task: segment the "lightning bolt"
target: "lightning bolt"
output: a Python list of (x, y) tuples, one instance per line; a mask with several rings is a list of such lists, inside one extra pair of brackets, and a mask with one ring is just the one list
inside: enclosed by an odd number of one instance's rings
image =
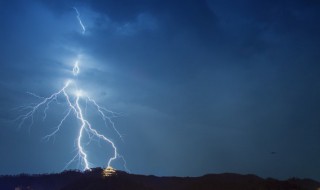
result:
[(85, 34), (86, 30), (86, 29), (81, 19), (80, 14), (77, 8), (75, 7), (72, 8), (76, 11), (77, 17), (77, 19), (82, 29), (82, 34)]
[[(84, 110), (86, 110), (87, 105), (90, 104), (95, 108), (98, 114), (104, 122), (105, 126), (110, 127), (117, 133), (121, 140), (123, 140), (122, 136), (116, 128), (112, 118), (117, 117), (118, 114), (101, 106), (91, 97), (87, 96), (85, 92), (78, 88), (77, 80), (68, 80), (62, 88), (49, 96), (48, 97), (44, 97), (28, 92), (28, 94), (40, 100), (37, 104), (33, 104), (26, 106), (21, 106), (18, 110), (25, 112), (16, 119), (19, 123), (20, 127), (28, 121), (31, 127), (34, 122), (34, 116), (37, 111), (43, 110), (43, 120), (47, 119), (47, 112), (50, 108), (50, 105), (54, 102), (59, 103), (57, 100), (63, 98), (67, 108), (64, 113), (63, 117), (58, 124), (53, 132), (43, 137), (43, 139), (48, 141), (56, 135), (60, 130), (67, 118), (73, 116), (78, 120), (80, 124), (77, 138), (76, 139), (76, 148), (77, 152), (73, 158), (68, 162), (65, 168), (69, 167), (69, 165), (78, 159), (81, 165), (83, 170), (90, 170), (91, 165), (88, 154), (84, 147), (84, 138), (85, 136), (89, 137), (88, 145), (94, 137), (110, 145), (113, 150), (112, 155), (107, 162), (107, 167), (111, 167), (113, 161), (119, 158), (123, 160), (124, 167), (127, 171), (126, 162), (123, 157), (118, 152), (118, 150), (114, 142), (109, 138), (104, 135), (95, 128), (86, 117)], [(74, 64), (72, 70), (74, 77), (77, 77), (80, 72), (79, 61), (78, 59)], [(73, 8), (77, 14), (77, 18), (82, 29), (82, 34), (84, 34), (86, 29), (81, 20), (79, 11), (74, 6)], [(82, 108), (81, 101), (85, 101), (86, 105), (85, 109)]]

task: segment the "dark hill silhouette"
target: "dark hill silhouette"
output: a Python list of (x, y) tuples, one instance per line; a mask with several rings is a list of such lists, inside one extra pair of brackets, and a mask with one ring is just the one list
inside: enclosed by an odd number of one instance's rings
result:
[(320, 190), (320, 183), (309, 179), (301, 179), (293, 178), (288, 180), (282, 181), (270, 178), (264, 179), (254, 175), (243, 175), (227, 173), (223, 174), (212, 174), (199, 177), (162, 177), (139, 175), (129, 174), (122, 171), (117, 171), (109, 176), (104, 176), (104, 170), (100, 168), (95, 168), (90, 171), (83, 172), (77, 171), (67, 171), (57, 174), (30, 175), (24, 174), (13, 176), (0, 176), (0, 189), (3, 190)]

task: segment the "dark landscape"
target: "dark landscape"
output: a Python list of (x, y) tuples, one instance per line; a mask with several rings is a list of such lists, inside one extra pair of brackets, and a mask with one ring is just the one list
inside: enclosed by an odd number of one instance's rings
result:
[(3, 190), (320, 190), (320, 183), (310, 179), (303, 179), (293, 178), (282, 181), (270, 178), (264, 179), (254, 175), (243, 175), (230, 173), (218, 174), (210, 174), (199, 177), (163, 177), (129, 174), (122, 171), (113, 171), (106, 175), (104, 170), (101, 168), (96, 168), (85, 172), (75, 171), (66, 171), (56, 174), (31, 175), (23, 174), (12, 176), (0, 176), (0, 189)]

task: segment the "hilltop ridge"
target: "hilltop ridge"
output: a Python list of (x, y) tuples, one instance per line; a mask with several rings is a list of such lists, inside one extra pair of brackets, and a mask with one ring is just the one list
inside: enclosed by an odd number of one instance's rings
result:
[(22, 174), (15, 176), (0, 176), (0, 190), (7, 190), (75, 190), (138, 190), (216, 190), (245, 190), (275, 190), (320, 190), (320, 183), (310, 179), (300, 179), (294, 178), (282, 181), (270, 178), (266, 179), (261, 178), (255, 175), (245, 175), (229, 173), (219, 174), (209, 174), (199, 177), (160, 177), (149, 175), (143, 175), (129, 174), (123, 171), (115, 170), (111, 168), (104, 169), (100, 168), (94, 168), (90, 171), (81, 172), (76, 170), (71, 170), (56, 174), (50, 174), (32, 175)]

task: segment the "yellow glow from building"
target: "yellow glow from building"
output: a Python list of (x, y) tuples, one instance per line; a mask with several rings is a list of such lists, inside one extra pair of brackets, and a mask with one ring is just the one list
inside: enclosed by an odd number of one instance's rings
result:
[(107, 167), (107, 168), (103, 170), (103, 176), (107, 177), (111, 176), (116, 175), (116, 170), (111, 167)]

